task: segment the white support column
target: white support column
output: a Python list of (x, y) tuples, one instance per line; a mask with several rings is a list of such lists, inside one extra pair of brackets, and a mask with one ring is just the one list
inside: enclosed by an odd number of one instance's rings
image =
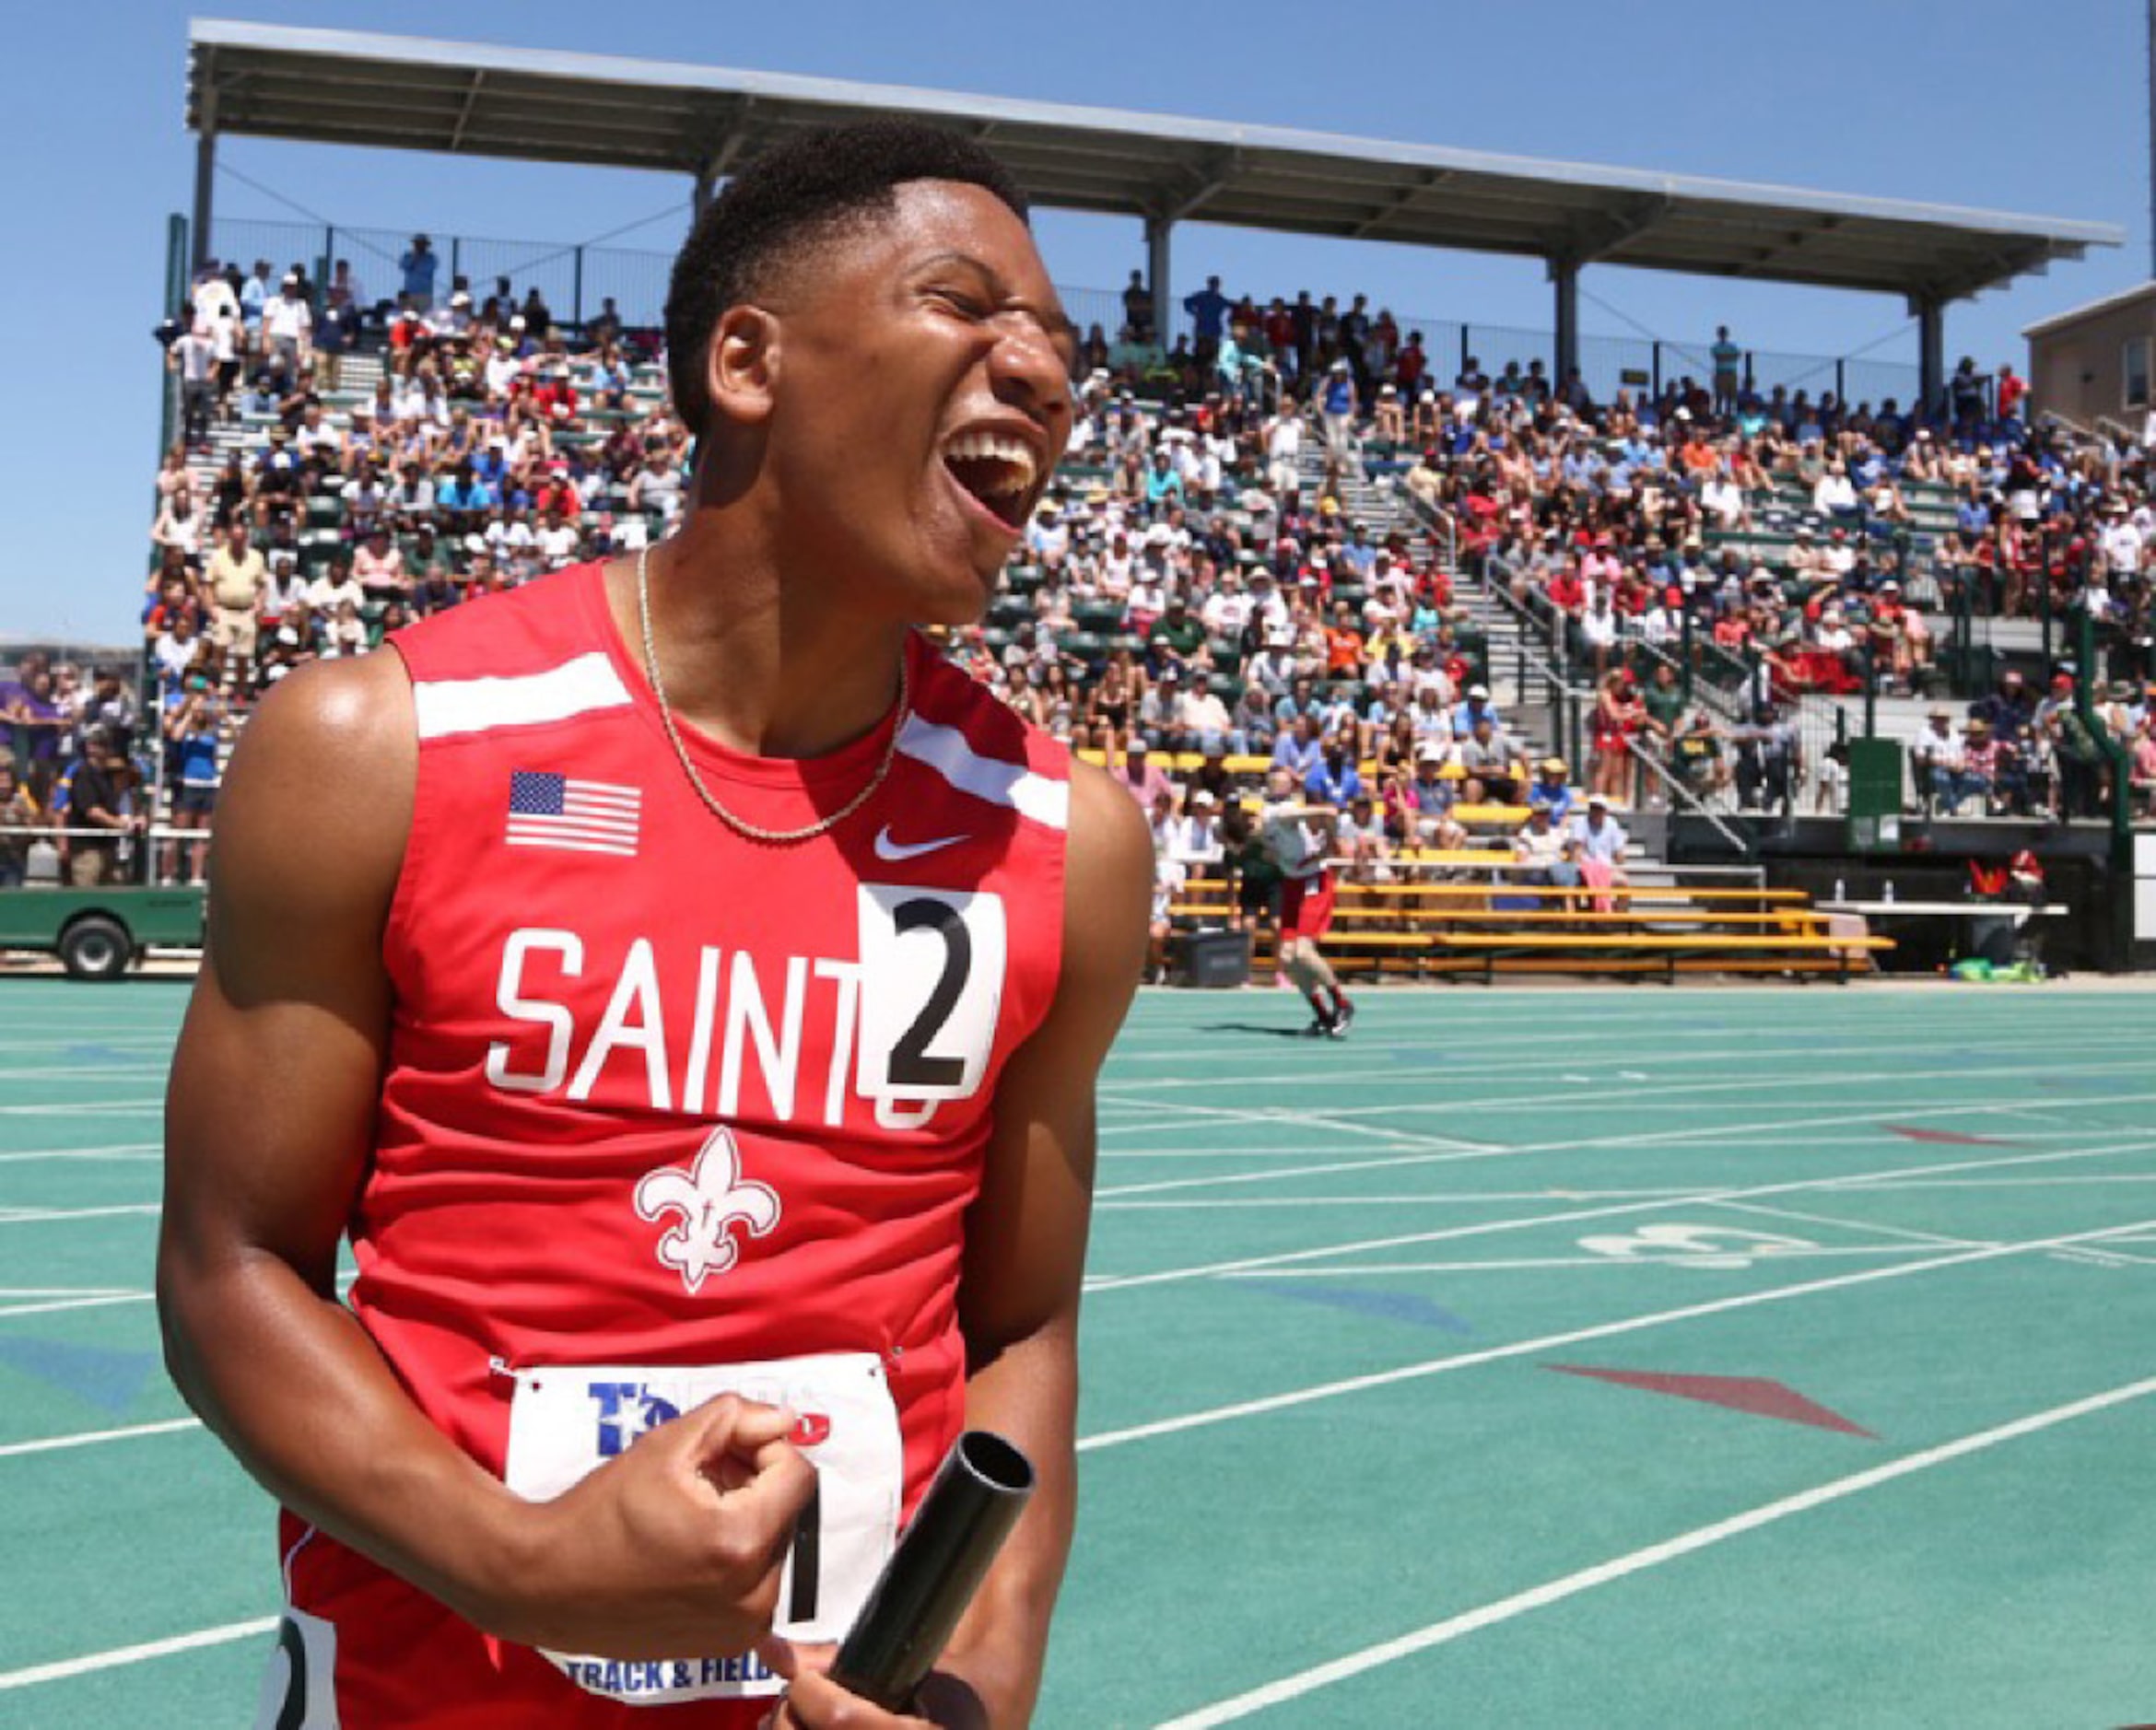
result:
[(1148, 283), (1153, 303), (1155, 338), (1164, 349), (1172, 345), (1169, 340), (1171, 301), (1170, 286), (1172, 220), (1163, 217), (1148, 217), (1145, 229), (1148, 252)]

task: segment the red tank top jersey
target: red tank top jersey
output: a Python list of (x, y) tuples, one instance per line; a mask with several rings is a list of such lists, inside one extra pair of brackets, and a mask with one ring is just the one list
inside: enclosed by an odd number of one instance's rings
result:
[[(811, 825), (861, 790), (890, 750), (888, 776), (862, 807), (823, 836), (785, 847), (745, 840), (709, 812), (677, 762), (649, 686), (614, 626), (598, 567), (586, 565), (428, 619), (392, 639), (411, 676), (419, 751), (411, 832), (383, 944), (395, 1005), (372, 1163), (355, 1212), (352, 1307), (430, 1420), (514, 1489), (511, 1409), (527, 1398), (578, 1432), (586, 1469), (675, 1410), (688, 1383), (546, 1376), (558, 1366), (767, 1366), (748, 1390), (802, 1405), (786, 1364), (837, 1355), (886, 1385), (903, 1446), (902, 1508), (908, 1513), (963, 1421), (965, 1365), (955, 1306), (965, 1212), (977, 1192), (998, 1074), (1049, 1010), (1060, 971), (1069, 756), (917, 637), (908, 644), (909, 709), (837, 754), (803, 763), (743, 756), (683, 729), (685, 748), (713, 796), (746, 822), (776, 830)], [(290, 1520), (288, 1672), (334, 1670), (336, 1724), (753, 1724), (768, 1701), (644, 1703), (652, 1666), (582, 1672), (590, 1692), (541, 1655), (491, 1641), (362, 1558)]]

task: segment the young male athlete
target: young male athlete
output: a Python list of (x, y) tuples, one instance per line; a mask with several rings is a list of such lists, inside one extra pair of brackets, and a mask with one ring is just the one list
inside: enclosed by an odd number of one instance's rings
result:
[(1313, 1036), (1343, 1037), (1356, 1012), (1318, 945), (1330, 928), (1336, 880), (1325, 862), (1336, 812), (1331, 806), (1307, 802), (1299, 797), (1293, 770), (1277, 766), (1268, 772), (1260, 833), (1264, 846), (1282, 872), (1279, 964), (1311, 1005), (1315, 1018), (1305, 1032)]
[[(756, 162), (699, 220), (677, 262), (666, 316), (675, 406), (700, 435), (692, 504), (680, 532), (645, 556), (574, 568), (414, 626), (387, 653), (303, 671), (281, 684), (246, 732), (219, 808), (209, 950), (174, 1064), (158, 1292), (170, 1365), (191, 1403), (281, 1503), (288, 1607), (262, 1709), (275, 1725), (1020, 1725), (1029, 1716), (1072, 1521), (1075, 1322), (1094, 1158), (1094, 1080), (1142, 967), (1152, 859), (1145, 822), (1128, 798), (940, 659), (913, 627), (978, 619), (1070, 434), (1072, 334), (1003, 170), (967, 143), (889, 124), (817, 135)], [(1036, 1462), (1041, 1487), (916, 1703), (919, 1719), (884, 1713), (819, 1673), (947, 1446), (965, 1424), (1002, 1432)], [(348, 1234), (358, 1278), (340, 1303), (336, 1251)]]

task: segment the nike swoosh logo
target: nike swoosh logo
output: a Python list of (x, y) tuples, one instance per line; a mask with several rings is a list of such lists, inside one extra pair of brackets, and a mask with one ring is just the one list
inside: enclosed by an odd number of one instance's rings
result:
[(901, 862), (930, 854), (967, 839), (965, 836), (949, 836), (915, 844), (901, 844), (894, 840), (887, 825), (876, 834), (873, 843), (873, 850), (879, 859), (891, 862)]

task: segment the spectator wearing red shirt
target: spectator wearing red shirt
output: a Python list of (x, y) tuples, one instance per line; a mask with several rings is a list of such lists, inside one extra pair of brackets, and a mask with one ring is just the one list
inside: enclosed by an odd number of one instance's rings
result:
[(1554, 572), (1548, 582), (1545, 592), (1552, 606), (1567, 614), (1576, 616), (1585, 609), (1587, 591), (1578, 568), (1568, 562)]
[(2021, 405), (2028, 392), (2027, 382), (2014, 374), (2010, 362), (2000, 364), (1996, 376), (1997, 415), (2003, 421), (2019, 421)]
[(566, 359), (552, 357), (543, 364), (531, 393), (532, 407), (553, 427), (574, 426), (577, 417), (579, 399)]
[(548, 466), (548, 472), (533, 497), (533, 509), (543, 516), (549, 511), (557, 512), (566, 520), (574, 520), (582, 513), (582, 501), (568, 476), (567, 462), (556, 458)]
[(1297, 374), (1296, 321), (1283, 299), (1276, 297), (1264, 313), (1262, 322), (1263, 333), (1283, 378), (1293, 380)]

